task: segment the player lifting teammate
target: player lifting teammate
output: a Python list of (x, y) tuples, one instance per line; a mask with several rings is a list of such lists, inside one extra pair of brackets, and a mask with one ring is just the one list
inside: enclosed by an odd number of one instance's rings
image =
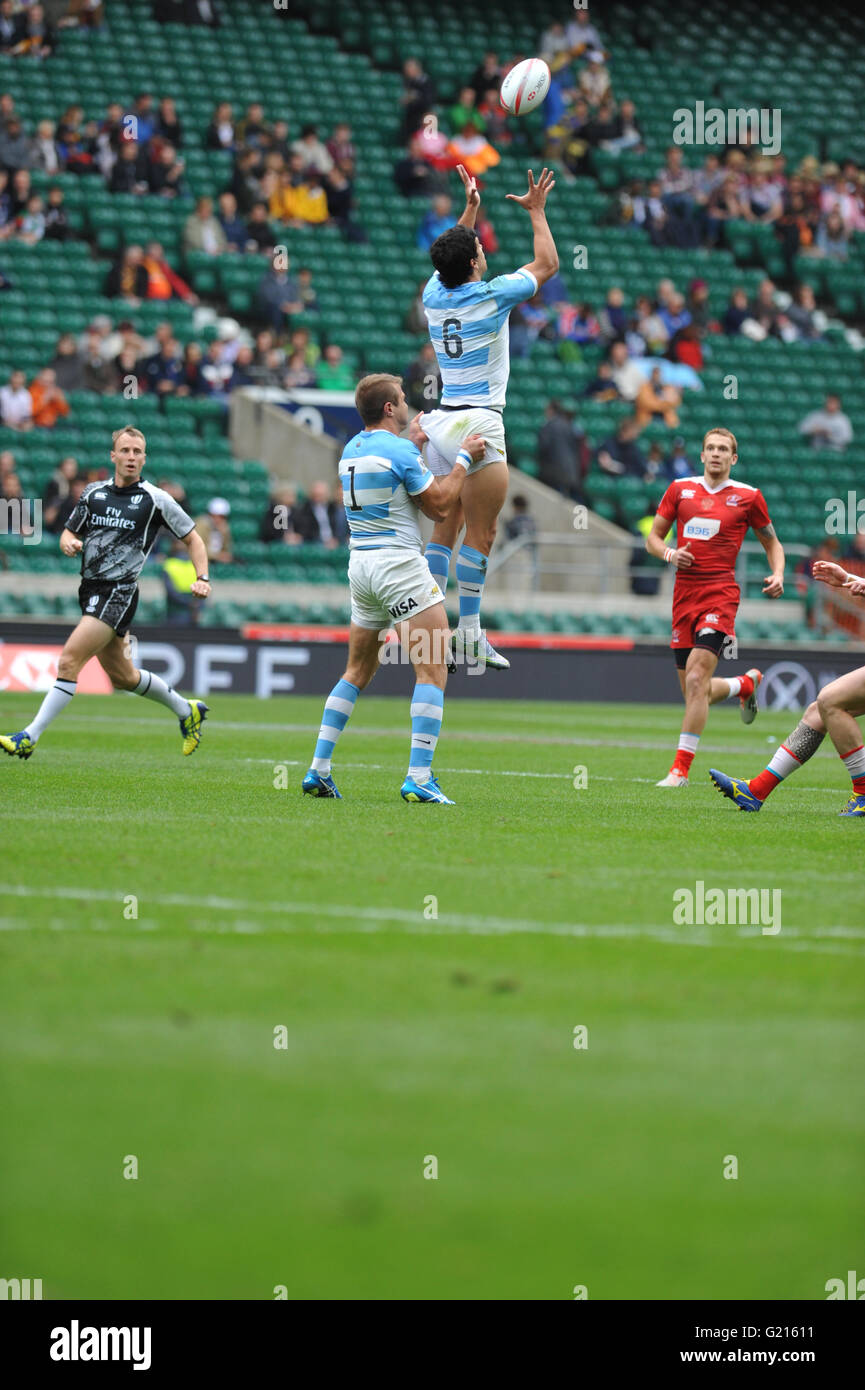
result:
[(473, 664), (508, 670), (509, 662), (491, 647), (480, 627), (480, 611), (487, 564), (508, 484), (503, 412), (509, 371), (508, 314), (518, 304), (530, 298), (558, 271), (558, 257), (544, 210), (547, 196), (555, 184), (552, 172), (544, 169), (537, 184), (530, 169), (526, 194), (506, 196), (529, 212), (534, 236), (533, 261), (514, 272), (483, 281), (488, 264), (474, 229), (481, 199), (474, 181), (461, 164), (458, 169), (466, 191), (466, 205), (458, 224), (439, 236), (429, 251), (435, 270), (423, 292), (423, 303), (444, 386), (439, 407), (421, 416), (421, 427), (429, 439), (425, 457), (433, 475), (448, 475), (468, 435), (480, 432), (486, 441), (485, 455), (470, 465), (462, 494), (462, 506), (436, 525), (426, 555), (431, 572), (445, 593), (452, 550), (464, 518), (466, 531), (455, 565), (459, 591), (459, 625), (454, 639), (455, 651)]
[[(743, 676), (723, 680), (714, 675), (726, 639), (733, 639), (740, 592), (734, 576), (735, 561), (749, 526), (753, 528), (767, 554), (771, 570), (763, 583), (764, 596), (777, 599), (783, 592), (785, 557), (760, 490), (729, 478), (737, 459), (736, 437), (727, 429), (715, 428), (705, 434), (701, 456), (704, 474), (675, 480), (663, 496), (646, 543), (648, 552), (676, 567), (673, 603), (672, 642), (681, 688), (686, 708), (677, 751), (670, 773), (656, 785), (663, 787), (684, 787), (711, 705), (731, 697), (739, 697), (743, 721), (749, 725), (757, 715), (756, 690), (763, 676), (754, 667)], [(664, 540), (673, 522), (677, 527), (676, 546), (668, 547)]]
[(0, 737), (0, 748), (11, 755), (29, 759), (46, 727), (65, 709), (76, 692), (77, 675), (95, 655), (115, 687), (155, 700), (172, 710), (179, 720), (184, 756), (196, 751), (208, 708), (201, 700), (182, 698), (156, 674), (133, 667), (125, 641), (138, 601), (137, 579), (161, 527), (185, 542), (198, 576), (191, 591), (201, 598), (210, 593), (206, 548), (190, 517), (166, 492), (140, 479), (146, 460), (146, 438), (136, 427), (125, 427), (113, 432), (110, 456), (114, 469), (114, 481), (92, 483), (84, 490), (61, 535), (60, 548), (66, 556), (82, 555), (79, 601), (83, 615), (60, 654), (57, 681), (45, 697), (35, 718), (23, 731)]
[[(727, 775), (715, 769), (710, 770), (710, 776), (717, 787), (743, 811), (758, 812), (769, 795), (784, 779), (812, 757), (828, 732), (852, 782), (852, 795), (839, 814), (846, 817), (865, 817), (865, 746), (856, 718), (865, 715), (865, 667), (861, 667), (831, 682), (820, 691), (816, 700), (809, 705), (800, 721), (775, 754), (763, 772), (749, 781)], [(819, 561), (813, 564), (813, 577), (833, 587), (847, 589), (852, 595), (865, 596), (865, 578), (851, 574), (833, 562)]]
[(359, 381), (354, 399), (365, 428), (347, 443), (338, 467), (349, 526), (351, 619), (347, 668), (327, 698), (311, 767), (302, 782), (302, 792), (318, 797), (340, 798), (331, 774), (332, 753), (360, 693), (375, 675), (386, 631), (393, 625), (415, 669), (416, 683), (411, 704), (411, 754), (401, 794), (405, 801), (453, 804), (443, 793), (433, 773), (432, 762), (442, 723), (449, 632), (442, 591), (423, 557), (417, 508), (440, 523), (458, 501), (470, 465), (484, 455), (485, 441), (476, 433), (465, 438), (449, 478), (435, 478), (424, 464), (418, 447), (427, 440), (415, 418), (409, 427), (409, 438), (400, 438), (410, 416), (399, 376), (372, 374)]

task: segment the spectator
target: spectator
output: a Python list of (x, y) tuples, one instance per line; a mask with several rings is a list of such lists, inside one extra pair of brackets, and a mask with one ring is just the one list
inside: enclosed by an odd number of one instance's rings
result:
[(315, 482), (310, 489), (308, 499), (299, 509), (297, 519), (297, 527), (305, 543), (323, 544), (327, 549), (334, 549), (338, 546), (337, 529), (337, 504), (328, 496), (328, 485), (324, 482)]
[(741, 332), (743, 323), (749, 318), (749, 311), (746, 291), (741, 287), (737, 287), (731, 294), (729, 303), (722, 320), (722, 329), (725, 334), (733, 336)]
[(648, 380), (644, 382), (637, 394), (635, 405), (635, 420), (638, 430), (642, 430), (657, 417), (661, 417), (665, 426), (669, 428), (675, 428), (679, 425), (678, 408), (681, 402), (681, 393), (677, 388), (663, 383), (660, 367), (654, 367)]
[(54, 50), (55, 40), (53, 27), (46, 22), (43, 6), (37, 3), (30, 6), (25, 15), (20, 39), (12, 51), (14, 56), (25, 55), (42, 59), (49, 57)]
[(643, 137), (636, 119), (636, 109), (633, 101), (627, 99), (622, 101), (618, 113), (614, 115), (609, 133), (600, 139), (600, 148), (610, 153), (618, 154), (627, 149), (643, 150)]
[(715, 245), (718, 240), (723, 226), (727, 221), (745, 218), (746, 210), (745, 205), (740, 195), (740, 182), (736, 174), (729, 172), (710, 194), (706, 202), (703, 220), (705, 240), (709, 246)]
[(113, 394), (117, 391), (119, 383), (117, 370), (111, 358), (106, 359), (102, 350), (102, 341), (98, 329), (91, 327), (87, 336), (87, 343), (83, 356), (83, 389), (93, 391), (100, 394)]
[(289, 261), (283, 269), (272, 265), (257, 286), (256, 297), (260, 316), (278, 334), (287, 329), (290, 316), (301, 313), (304, 308), (297, 283), (288, 275)]
[(356, 383), (356, 375), (348, 363), (344, 361), (341, 347), (335, 344), (330, 344), (324, 349), (323, 360), (317, 368), (318, 389), (334, 391), (353, 391)]
[[(27, 203), (32, 193), (31, 184), (31, 177), (29, 171), (24, 168), (13, 171), (9, 196), (9, 220), (11, 224), (25, 212)], [(11, 231), (7, 234), (11, 235)]]
[(345, 238), (356, 243), (368, 240), (365, 229), (352, 219), (351, 212), (354, 205), (354, 188), (347, 172), (348, 164), (344, 167), (336, 166), (328, 177), (326, 188), (326, 200), (328, 216), (340, 229)]
[(115, 262), (106, 279), (104, 292), (108, 298), (121, 298), (135, 307), (143, 300), (148, 297), (149, 275), (144, 263), (144, 251), (140, 245), (133, 244), (126, 247)]
[(618, 393), (612, 378), (612, 368), (609, 361), (601, 361), (598, 365), (596, 376), (588, 382), (583, 391), (583, 396), (602, 402), (609, 402), (619, 398)]
[(79, 350), (83, 355), (93, 350), (94, 343), (102, 360), (108, 360), (111, 354), (109, 335), (111, 331), (111, 319), (106, 315), (96, 315), (79, 337), (78, 344)]
[(627, 475), (642, 478), (646, 475), (646, 461), (636, 442), (639, 429), (634, 419), (620, 421), (614, 435), (607, 438), (597, 449), (597, 461), (601, 470), (614, 475)]
[(227, 237), (220, 222), (213, 212), (213, 203), (211, 197), (201, 196), (196, 200), (195, 211), (188, 216), (184, 224), (183, 243), (185, 252), (195, 251), (215, 255), (221, 254), (227, 250)]
[(48, 188), (48, 198), (44, 213), (45, 227), (45, 238), (51, 240), (66, 241), (72, 237), (72, 229), (69, 222), (64, 205), (64, 190), (55, 184)]
[(55, 535), (63, 527), (60, 518), (61, 504), (69, 497), (72, 485), (78, 475), (78, 463), (74, 456), (67, 456), (62, 459), (47, 483), (43, 496), (43, 524), (48, 531)]
[(452, 214), (452, 200), (448, 194), (438, 194), (434, 197), (432, 206), (425, 214), (419, 226), (416, 239), (416, 244), (421, 251), (429, 251), (433, 243), (441, 234), (452, 226), (454, 221)]
[(779, 312), (775, 302), (775, 286), (771, 279), (767, 277), (760, 282), (756, 295), (749, 304), (749, 318), (757, 327), (759, 331), (751, 334), (756, 338), (764, 338), (768, 335), (780, 336), (779, 329)]
[(11, 172), (20, 169), (30, 169), (33, 157), (31, 142), (23, 131), (20, 119), (15, 115), (6, 120), (4, 131), (0, 135), (0, 164)]
[(166, 142), (160, 146), (155, 156), (150, 159), (147, 172), (147, 180), (150, 193), (165, 197), (175, 197), (186, 192), (184, 177), (185, 163), (171, 144)]
[(138, 142), (141, 147), (145, 148), (157, 132), (158, 124), (158, 117), (153, 108), (153, 95), (147, 91), (142, 91), (135, 96), (132, 110), (125, 114), (126, 118), (124, 124), (130, 130), (132, 139)]
[(244, 344), (238, 350), (232, 365), (232, 373), (229, 384), (229, 391), (232, 392), (240, 387), (249, 386), (256, 384), (252, 369), (253, 361), (253, 352), (251, 347)]
[(74, 333), (65, 333), (59, 337), (54, 358), (48, 365), (54, 370), (57, 383), (63, 393), (84, 390), (84, 358), (79, 354)]
[[(211, 122), (205, 133), (204, 144), (206, 149), (234, 151), (236, 141), (232, 105), (228, 102), (219, 102), (215, 108)], [(252, 151), (253, 161), (257, 158)]]
[(355, 147), (351, 137), (352, 135), (351, 128), (348, 122), (341, 121), (334, 126), (332, 134), (326, 145), (327, 151), (335, 165), (341, 165), (350, 164), (354, 166), (356, 155)]
[(448, 109), (447, 116), (447, 122), (454, 130), (461, 130), (467, 122), (472, 121), (481, 132), (485, 132), (486, 126), (485, 122), (478, 112), (474, 90), (470, 85), (461, 89), (457, 102)]
[(333, 170), (335, 163), (324, 142), (319, 138), (317, 127), (312, 123), (302, 128), (300, 138), (291, 144), (291, 155), (297, 157), (297, 162), (292, 162), (290, 167), (297, 168), (306, 180), (316, 185)]
[(70, 408), (63, 393), (56, 384), (56, 375), (52, 368), (46, 367), (40, 370), (30, 388), (33, 424), (38, 428), (50, 429), (54, 427), (58, 418), (68, 416)]
[(287, 171), (280, 176), (278, 186), (271, 198), (269, 210), (272, 217), (299, 228), (306, 224), (320, 224), (328, 220), (328, 206), (326, 192), (315, 174), (302, 168), (303, 155), (293, 150)]
[(440, 398), (441, 384), (441, 372), (432, 342), (428, 340), (422, 346), (419, 352), (407, 368), (404, 379), (404, 388), (406, 399), (415, 410), (432, 410)]
[(0, 0), (0, 54), (6, 54), (14, 50), (23, 37), (23, 33), (25, 17), (23, 12), (16, 13), (14, 9), (14, 0)]
[(398, 189), (404, 197), (429, 196), (446, 190), (446, 180), (442, 171), (447, 169), (451, 162), (446, 153), (448, 141), (442, 131), (434, 132), (415, 132), (410, 141), (408, 154), (394, 164), (394, 179)]
[(667, 473), (671, 480), (692, 476), (695, 470), (694, 466), (687, 454), (683, 437), (676, 437), (673, 442), (670, 454), (666, 462)]
[(508, 116), (501, 106), (499, 90), (491, 87), (482, 93), (477, 109), (477, 113), (484, 121), (487, 138), (493, 146), (497, 148), (511, 143), (511, 136), (508, 124)]
[(167, 300), (175, 296), (193, 305), (198, 305), (199, 299), (190, 288), (171, 268), (165, 258), (161, 244), (155, 241), (148, 244), (143, 262), (148, 278), (146, 298), (150, 300)]
[(808, 209), (801, 179), (797, 176), (791, 180), (785, 195), (783, 211), (775, 225), (775, 231), (783, 250), (786, 273), (789, 279), (794, 277), (794, 258), (800, 251), (805, 254), (813, 254), (815, 228), (817, 224), (817, 212)]
[(260, 202), (253, 205), (245, 230), (245, 243), (246, 249), (255, 253), (269, 253), (273, 251), (277, 238), (268, 219), (268, 207), (266, 203)]
[(661, 193), (661, 184), (659, 179), (652, 179), (644, 193), (636, 192), (629, 203), (634, 224), (647, 233), (653, 245), (662, 246), (673, 243), (671, 239), (675, 237), (675, 223), (668, 224), (668, 216)]
[(36, 134), (32, 141), (28, 166), (32, 169), (38, 170), (52, 176), (56, 175), (61, 167), (58, 149), (54, 139), (55, 126), (53, 121), (48, 119), (38, 122)]
[(587, 54), (587, 66), (581, 71), (578, 82), (579, 90), (591, 111), (596, 110), (611, 93), (609, 72), (604, 63), (604, 53), (598, 49), (591, 49)]
[(211, 561), (222, 564), (230, 564), (234, 561), (232, 537), (228, 519), (231, 511), (229, 502), (221, 497), (215, 497), (209, 502), (207, 513), (196, 520), (196, 527), (204, 542)]
[(760, 162), (752, 174), (746, 196), (747, 200), (744, 210), (746, 219), (768, 224), (776, 222), (782, 216), (783, 206), (781, 192), (777, 184), (770, 182), (767, 171), (771, 169), (771, 161)]
[(166, 599), (166, 623), (185, 627), (197, 625), (203, 600), (192, 593), (192, 587), (197, 577), (196, 568), (190, 558), (186, 547), (181, 540), (172, 539), (169, 555), (162, 564), (161, 570)]
[(9, 382), (0, 389), (0, 418), (4, 427), (19, 430), (29, 430), (33, 424), (33, 399), (26, 386), (25, 372), (13, 369)]
[(456, 163), (462, 163), (472, 177), (480, 177), (500, 163), (501, 157), (478, 128), (474, 120), (470, 120), (460, 129), (459, 133), (453, 136), (447, 146), (447, 153)]
[(492, 89), (498, 94), (502, 78), (502, 68), (499, 62), (497, 53), (493, 51), (488, 51), (481, 62), (476, 68), (472, 74), (467, 85), (473, 93), (476, 102), (480, 102), (482, 96)]
[(174, 394), (177, 388), (184, 385), (183, 361), (179, 345), (175, 337), (168, 338), (157, 352), (145, 361), (142, 374), (148, 388), (154, 390), (161, 395)]
[(298, 292), (302, 308), (302, 314), (316, 314), (319, 308), (317, 293), (312, 283), (313, 273), (310, 267), (301, 267), (298, 272), (297, 281)]
[[(321, 354), (318, 344), (312, 339), (308, 327), (299, 327), (291, 331), (290, 338), (290, 352), (301, 352), (307, 365), (313, 368), (317, 367)], [(259, 334), (256, 341), (258, 347), (264, 337), (270, 339), (268, 346), (273, 347), (272, 334)]]
[(795, 329), (798, 339), (813, 340), (820, 339), (822, 335), (816, 319), (817, 309), (813, 288), (808, 284), (803, 283), (797, 286), (794, 291), (793, 302), (786, 311), (786, 316)]
[(156, 120), (156, 134), (162, 139), (179, 149), (182, 145), (182, 125), (177, 114), (174, 98), (167, 96), (160, 99)]
[(820, 256), (838, 260), (847, 260), (849, 234), (839, 211), (835, 208), (825, 218), (821, 219), (816, 232), (815, 243), (816, 250)]
[(704, 362), (699, 329), (692, 321), (679, 328), (671, 340), (668, 355), (672, 361), (689, 366), (698, 373), (702, 370)]
[(245, 115), (236, 126), (235, 135), (237, 143), (245, 148), (262, 149), (269, 143), (270, 128), (264, 117), (263, 106), (258, 102), (253, 102), (248, 105)]
[(432, 110), (436, 99), (435, 85), (432, 80), (424, 71), (418, 59), (411, 56), (403, 62), (403, 91), (400, 98), (402, 109), (402, 139), (408, 139), (422, 125), (424, 116)]
[(538, 476), (541, 482), (574, 499), (580, 497), (580, 436), (575, 432), (571, 417), (556, 399), (550, 399), (545, 408), (545, 422), (538, 432), (537, 447)]
[(225, 250), (234, 251), (244, 250), (246, 243), (246, 225), (244, 221), (238, 214), (238, 204), (234, 193), (229, 190), (225, 190), (219, 195), (218, 202), (219, 213), (218, 218), (225, 240)]
[(801, 421), (798, 427), (799, 433), (810, 439), (812, 446), (816, 449), (827, 449), (842, 453), (853, 440), (853, 430), (848, 416), (843, 412), (840, 397), (834, 393), (826, 396), (823, 408), (811, 412)]
[(600, 313), (598, 320), (601, 336), (606, 343), (622, 338), (627, 330), (629, 317), (624, 305), (624, 292), (619, 286), (613, 286), (608, 290), (604, 306)]
[(505, 532), (507, 540), (513, 540), (523, 536), (534, 538), (537, 533), (537, 527), (535, 519), (530, 515), (528, 500), (521, 494), (516, 494), (511, 499), (513, 510), (512, 516), (506, 521)]
[(34, 245), (43, 239), (45, 231), (45, 219), (42, 198), (37, 194), (33, 194), (28, 200), (25, 210), (16, 218), (15, 227), (15, 239), (28, 245)]
[(201, 368), (201, 374), (211, 397), (227, 402), (229, 385), (233, 372), (233, 364), (225, 359), (223, 344), (218, 338), (209, 343)]
[(670, 298), (669, 302), (659, 309), (659, 315), (671, 339), (677, 332), (691, 322), (691, 316), (686, 304), (685, 298), (680, 292), (675, 292)]
[(8, 235), (7, 228), (11, 230), (12, 225), (11, 218), (11, 197), (9, 189), (9, 175), (5, 169), (0, 168), (0, 239), (4, 239)]
[(142, 194), (149, 191), (148, 174), (148, 163), (146, 155), (136, 141), (127, 141), (121, 146), (118, 158), (111, 171), (108, 183), (108, 190), (112, 193), (127, 193)]
[(598, 50), (606, 57), (598, 31), (590, 21), (588, 8), (576, 10), (574, 15), (565, 28), (564, 34), (568, 53), (571, 58), (583, 57), (589, 50)]
[(563, 305), (559, 314), (557, 326), (558, 335), (561, 341), (581, 345), (590, 344), (600, 339), (601, 328), (590, 304)]
[(296, 490), (293, 485), (284, 485), (275, 489), (271, 496), (260, 524), (259, 539), (267, 544), (277, 542), (288, 545), (296, 545), (302, 543), (303, 537), (298, 527), (299, 517)]
[(308, 389), (317, 387), (317, 378), (315, 370), (307, 364), (303, 352), (294, 352), (289, 357), (283, 383), (287, 390), (298, 389)]
[(703, 278), (695, 278), (689, 283), (686, 305), (690, 323), (694, 325), (701, 337), (708, 331), (717, 332), (719, 327), (716, 320), (712, 318), (709, 303), (709, 286)]
[(612, 366), (612, 379), (621, 397), (625, 400), (634, 401), (645, 380), (645, 374), (630, 357), (626, 344), (622, 341), (611, 344), (610, 359)]
[(642, 344), (636, 355), (656, 355), (665, 353), (670, 342), (670, 335), (662, 316), (653, 306), (648, 296), (643, 295), (636, 300), (633, 327), (639, 343), (635, 342), (635, 348)]
[(546, 61), (552, 72), (556, 72), (571, 61), (571, 47), (567, 37), (564, 22), (556, 21), (541, 35), (539, 43), (540, 56)]
[(203, 374), (202, 368), (204, 356), (200, 343), (191, 341), (183, 348), (182, 374), (180, 383), (177, 387), (175, 395), (195, 397), (210, 394), (210, 387)]
[(852, 191), (845, 177), (836, 165), (825, 165), (823, 174), (831, 180), (825, 184), (820, 195), (820, 213), (824, 219), (834, 212), (838, 212), (846, 233), (865, 230), (865, 222), (854, 191)]

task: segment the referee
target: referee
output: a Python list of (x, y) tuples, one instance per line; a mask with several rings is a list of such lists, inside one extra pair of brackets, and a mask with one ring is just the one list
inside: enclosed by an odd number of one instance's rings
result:
[(182, 698), (156, 674), (133, 667), (126, 639), (138, 602), (138, 577), (160, 529), (165, 528), (186, 545), (197, 575), (191, 592), (204, 599), (210, 592), (206, 548), (190, 517), (165, 491), (140, 479), (146, 460), (146, 437), (135, 427), (127, 426), (113, 432), (110, 457), (114, 468), (114, 481), (91, 483), (83, 492), (60, 537), (60, 549), (67, 557), (81, 555), (81, 581), (78, 597), (83, 616), (65, 644), (58, 663), (58, 679), (44, 699), (36, 717), (23, 731), (0, 737), (0, 748), (13, 757), (30, 758), (43, 731), (67, 706), (75, 693), (79, 672), (95, 655), (115, 687), (162, 703), (179, 718), (183, 755), (196, 751), (208, 708), (201, 700)]

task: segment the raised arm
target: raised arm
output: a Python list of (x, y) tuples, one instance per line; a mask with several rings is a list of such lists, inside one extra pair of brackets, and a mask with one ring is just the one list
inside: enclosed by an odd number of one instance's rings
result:
[(559, 268), (559, 260), (552, 234), (546, 219), (545, 206), (547, 195), (555, 185), (554, 171), (544, 168), (537, 185), (534, 180), (533, 171), (528, 169), (528, 191), (520, 196), (509, 194), (505, 196), (509, 199), (515, 201), (529, 213), (533, 231), (533, 260), (522, 268), (527, 270), (536, 278), (539, 287), (554, 276)]
[(475, 228), (477, 216), (480, 204), (480, 195), (477, 189), (476, 181), (468, 172), (463, 165), (459, 163), (457, 170), (464, 186), (466, 197), (466, 204), (458, 224), (471, 229)]

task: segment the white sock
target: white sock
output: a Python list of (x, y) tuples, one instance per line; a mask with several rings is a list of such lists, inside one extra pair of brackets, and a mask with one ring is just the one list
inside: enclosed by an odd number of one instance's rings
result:
[(32, 741), (36, 742), (44, 730), (67, 705), (76, 692), (77, 682), (58, 679), (52, 689), (46, 694), (34, 720), (24, 731)]
[(178, 694), (171, 688), (167, 686), (160, 676), (141, 669), (139, 684), (131, 693), (159, 702), (169, 708), (181, 719), (186, 718), (191, 713), (191, 707), (188, 700)]
[(742, 678), (738, 677), (733, 677), (728, 680), (729, 688), (727, 698), (731, 698), (739, 695), (741, 690)]

